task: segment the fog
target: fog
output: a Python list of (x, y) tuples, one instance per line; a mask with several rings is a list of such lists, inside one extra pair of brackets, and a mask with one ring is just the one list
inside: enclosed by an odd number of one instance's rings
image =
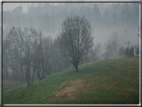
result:
[[(25, 28), (31, 28), (36, 29), (41, 31), (43, 35), (43, 37), (48, 37), (52, 39), (54, 45), (53, 46), (55, 49), (51, 55), (55, 54), (53, 58), (50, 59), (50, 68), (52, 68), (49, 74), (50, 75), (57, 72), (67, 69), (73, 66), (65, 61), (60, 55), (55, 53), (61, 50), (58, 48), (58, 44), (56, 41), (60, 35), (62, 31), (62, 24), (67, 17), (75, 16), (76, 15), (82, 17), (84, 17), (90, 22), (91, 26), (91, 33), (94, 39), (93, 40), (94, 44), (94, 48), (95, 50), (99, 43), (100, 45), (99, 59), (97, 55), (93, 60), (92, 60), (87, 57), (85, 57), (89, 59), (85, 59), (82, 63), (81, 61), (80, 64), (87, 63), (92, 61), (105, 60), (103, 59), (115, 58), (124, 57), (124, 55), (120, 56), (120, 55), (116, 55), (116, 51), (114, 55), (115, 56), (105, 56), (110, 53), (106, 52), (107, 49), (108, 51), (109, 42), (111, 47), (112, 46), (111, 41), (114, 41), (118, 43), (116, 47), (114, 48), (118, 48), (122, 47), (126, 48), (129, 44), (129, 48), (137, 46), (138, 42), (138, 37), (139, 15), (139, 4), (137, 3), (98, 3), (100, 4), (92, 3), (38, 3), (33, 3), (15, 4), (13, 3), (11, 4), (4, 3), (3, 8), (3, 36), (5, 41), (6, 39), (6, 35), (8, 35), (13, 26), (16, 27), (12, 29), (14, 29), (19, 27), (23, 30)], [(55, 56), (60, 56), (60, 60), (59, 58), (55, 59)], [(7, 8), (10, 4), (11, 6), (12, 7), (8, 8)], [(6, 77), (7, 73), (6, 75), (5, 73), (5, 79), (9, 77)], [(6, 64), (5, 67), (7, 66)], [(9, 70), (8, 73), (10, 72)], [(117, 53), (118, 54), (118, 50)]]
[[(125, 34), (130, 36), (126, 38), (133, 44), (133, 45), (137, 43), (138, 25), (138, 16), (139, 18), (138, 9), (138, 4), (133, 3), (117, 4), (102, 3), (94, 6), (94, 3), (58, 3), (58, 5), (51, 4), (47, 3), (32, 3), (34, 4), (29, 3), (29, 5), (24, 3), (24, 8), (21, 6), (16, 7), (12, 10), (7, 11), (6, 7), (10, 5), (11, 4), (4, 3), (3, 7), (4, 7), (3, 19), (4, 21), (4, 28), (9, 29), (13, 26), (18, 27), (30, 27), (42, 30), (46, 36), (50, 36), (55, 39), (60, 32), (62, 23), (65, 18), (72, 15), (76, 15), (85, 16), (90, 22), (92, 26), (92, 35), (96, 38), (93, 40), (103, 43), (105, 43), (108, 38), (111, 34), (112, 32), (116, 32), (119, 33), (120, 38), (121, 37), (125, 35), (124, 32), (128, 32)], [(15, 6), (14, 3), (12, 3), (12, 6)], [(27, 10), (26, 14), (25, 10)], [(17, 2), (16, 5), (18, 5)], [(95, 6), (96, 10), (94, 8)]]

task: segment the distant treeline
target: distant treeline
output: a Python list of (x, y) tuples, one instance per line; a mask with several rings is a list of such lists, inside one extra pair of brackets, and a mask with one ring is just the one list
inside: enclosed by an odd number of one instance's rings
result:
[(96, 25), (101, 25), (105, 26), (115, 25), (116, 23), (121, 25), (122, 24), (127, 24), (128, 26), (133, 25), (138, 25), (139, 13), (139, 4), (137, 3), (125, 3), (121, 4), (121, 3), (110, 4), (104, 3), (100, 4), (88, 3), (65, 3), (57, 5), (57, 6), (46, 3), (42, 5), (40, 3), (35, 6), (35, 5), (28, 6), (27, 13), (23, 13), (23, 9), (22, 6), (20, 6), (16, 8), (12, 11), (11, 12), (7, 11), (4, 11), (3, 14), (3, 24), (8, 26), (5, 26), (10, 29), (12, 26), (19, 27), (29, 27), (38, 29), (42, 29), (44, 33), (45, 32), (48, 33), (48, 34), (53, 32), (58, 32), (60, 27), (61, 27), (61, 24), (65, 18), (71, 15), (75, 15), (84, 16), (92, 23), (92, 27), (99, 27)]
[[(23, 80), (27, 82), (27, 86), (33, 84), (34, 79), (38, 79), (41, 80), (45, 78), (49, 75), (62, 71), (69, 68), (73, 67), (73, 65), (66, 60), (61, 47), (60, 46), (60, 41), (59, 37), (53, 40), (52, 38), (44, 36), (42, 33), (42, 31), (31, 28), (26, 28), (22, 29), (20, 28), (12, 27), (8, 32), (6, 36), (4, 36), (3, 45), (3, 77), (4, 79)], [(129, 40), (125, 47), (121, 45), (120, 45), (118, 40), (117, 38), (118, 36), (113, 35), (105, 46), (104, 53), (101, 52), (102, 47), (100, 43), (95, 44), (93, 47), (83, 59), (79, 64), (80, 65), (86, 63), (102, 60), (106, 59), (130, 57), (139, 56), (139, 47), (138, 43), (136, 46), (131, 46)]]
[[(85, 5), (82, 3), (78, 3), (66, 4), (64, 3), (57, 6), (46, 3), (42, 5), (40, 3), (36, 6), (32, 5), (28, 7), (27, 13), (23, 13), (22, 5), (10, 12), (6, 11), (3, 12), (3, 22), (4, 26), (3, 37), (3, 78), (6, 79), (21, 80), (26, 81), (28, 86), (33, 84), (33, 81), (37, 79), (41, 80), (45, 78), (49, 75), (62, 71), (69, 68), (73, 67), (73, 65), (67, 61), (64, 54), (63, 55), (64, 50), (60, 46), (60, 36), (63, 20), (69, 16), (73, 16), (77, 14), (80, 17), (85, 17), (88, 21), (85, 22), (91, 23), (91, 27), (89, 24), (89, 28), (92, 32), (95, 29), (105, 27), (107, 32), (111, 32), (112, 34), (111, 36), (105, 35), (106, 32), (100, 29), (100, 32), (104, 32), (104, 35), (95, 35), (95, 38), (93, 32), (90, 33), (91, 37), (93, 35), (94, 40), (99, 36), (101, 36), (104, 41), (105, 39), (105, 45), (99, 42), (95, 42), (91, 50), (84, 52), (88, 54), (82, 58), (84, 59), (79, 62), (79, 65), (86, 63), (107, 59), (116, 58), (121, 58), (128, 57), (139, 56), (139, 47), (137, 34), (133, 35), (137, 40), (134, 46), (129, 39), (129, 34), (126, 30), (126, 34), (124, 31), (124, 39), (123, 36), (119, 36), (119, 29), (113, 32), (108, 30), (107, 29), (109, 25), (113, 25), (113, 27), (118, 23), (122, 29), (128, 26), (134, 25), (134, 30), (132, 26), (132, 28), (136, 33), (138, 25), (138, 13), (139, 11), (138, 4), (133, 3), (131, 4), (112, 4), (108, 6), (105, 4), (92, 4), (86, 3)], [(75, 26), (71, 28), (73, 32), (77, 33), (75, 29), (81, 29), (79, 27), (75, 28), (77, 25), (73, 23), (70, 23)], [(49, 35), (56, 32), (58, 35)], [(67, 32), (63, 31), (63, 33), (65, 37)], [(77, 40), (76, 35), (72, 36)], [(72, 32), (69, 30), (67, 35)], [(84, 46), (83, 41), (80, 45)], [(79, 31), (83, 34), (81, 31), (85, 31), (84, 29)], [(64, 27), (67, 31), (69, 28)], [(82, 29), (86, 27), (82, 26)], [(75, 21), (80, 20), (79, 18)], [(51, 37), (54, 36), (54, 39)]]

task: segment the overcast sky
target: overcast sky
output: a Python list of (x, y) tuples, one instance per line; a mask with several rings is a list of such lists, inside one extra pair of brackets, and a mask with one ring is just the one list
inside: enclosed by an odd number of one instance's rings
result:
[[(27, 7), (28, 7), (28, 5), (31, 5), (32, 3), (4, 3), (3, 8), (4, 11), (7, 11), (7, 10), (10, 11), (13, 10), (15, 8), (21, 5), (23, 7), (23, 10), (25, 12), (27, 11)], [(88, 1), (116, 1), (116, 0), (88, 0)], [(62, 0), (62, 1), (87, 1), (87, 0)], [(61, 1), (61, 0), (42, 0), (42, 1)], [(140, 1), (140, 0), (125, 0), (125, 1)], [(30, 0), (30, 1), (33, 1), (34, 2), (34, 1), (39, 1), (39, 0)], [(12, 1), (12, 0), (4, 0), (4, 1)], [(29, 1), (29, 0), (24, 0), (24, 1)], [(117, 1), (122, 1), (122, 0), (117, 0)], [(0, 11), (1, 11), (1, 8), (0, 8)], [(17, 1), (18, 2), (18, 0)], [(22, 0), (23, 1), (23, 0)], [(123, 0), (124, 1), (124, 0)]]

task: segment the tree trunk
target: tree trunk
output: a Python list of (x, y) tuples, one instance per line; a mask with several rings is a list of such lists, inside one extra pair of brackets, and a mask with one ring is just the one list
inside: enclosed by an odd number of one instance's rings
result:
[(34, 66), (34, 69), (32, 75), (31, 81), (31, 85), (33, 85), (33, 83), (35, 75), (36, 70)]
[(21, 79), (23, 82), (24, 78), (24, 74), (23, 69), (23, 65), (21, 63), (21, 71), (22, 77)]
[(78, 72), (78, 66), (77, 65), (75, 66), (76, 72)]

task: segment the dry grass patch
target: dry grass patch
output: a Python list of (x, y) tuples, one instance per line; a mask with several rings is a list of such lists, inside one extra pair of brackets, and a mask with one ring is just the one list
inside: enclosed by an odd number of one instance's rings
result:
[(124, 91), (129, 92), (133, 92), (137, 91), (137, 89), (133, 87), (128, 88), (124, 89)]
[(61, 83), (63, 84), (59, 87), (62, 88), (65, 84), (66, 83)]
[[(79, 91), (77, 90), (81, 90), (79, 89), (83, 87), (83, 80), (79, 79), (75, 81), (72, 81), (72, 80), (68, 83), (72, 86), (68, 87), (67, 87), (61, 91), (55, 92), (52, 94), (56, 94), (54, 98), (50, 99), (49, 103), (58, 103), (64, 101), (64, 102), (68, 101), (66, 102), (71, 101), (75, 99), (75, 96), (74, 95)], [(63, 84), (59, 87), (62, 88), (63, 86), (64, 84), (65, 86), (65, 83), (61, 83)]]
[(117, 90), (118, 87), (115, 86), (115, 83), (111, 83), (107, 82), (111, 80), (110, 79), (109, 77), (103, 77), (100, 81), (99, 79), (101, 78), (97, 77), (93, 79), (91, 79), (88, 81), (88, 85), (87, 83), (84, 88), (81, 90), (84, 90), (84, 93), (89, 93), (96, 92), (96, 89), (101, 87), (101, 89), (103, 89), (105, 91)]
[(128, 88), (124, 88), (120, 93), (122, 94), (126, 94), (127, 92), (127, 94), (133, 92), (138, 92), (138, 89), (137, 89), (133, 87), (126, 87)]

